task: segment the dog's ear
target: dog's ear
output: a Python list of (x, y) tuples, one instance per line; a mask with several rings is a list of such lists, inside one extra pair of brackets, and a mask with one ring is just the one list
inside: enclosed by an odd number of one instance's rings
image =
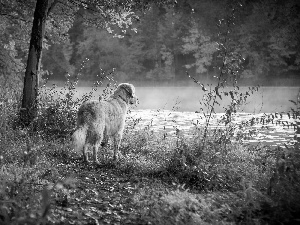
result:
[(125, 83), (123, 83), (119, 85), (118, 88), (123, 89), (124, 89), (127, 94), (131, 97), (135, 96), (134, 95), (135, 90), (133, 85), (131, 84)]

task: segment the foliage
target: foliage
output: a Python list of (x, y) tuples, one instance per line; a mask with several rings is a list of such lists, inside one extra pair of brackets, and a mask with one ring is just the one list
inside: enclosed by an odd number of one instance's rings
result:
[[(68, 1), (64, 4), (58, 3), (50, 14), (46, 26), (46, 33), (43, 48), (48, 49), (43, 56), (44, 70), (48, 70), (53, 79), (62, 79), (66, 74), (77, 75), (82, 62), (87, 57), (90, 61), (82, 72), (82, 77), (89, 77), (92, 81), (101, 73), (99, 66), (104, 70), (109, 70), (109, 66), (115, 67), (120, 75), (118, 79), (153, 80), (184, 80), (185, 71), (188, 67), (190, 75), (200, 79), (211, 79), (217, 72), (220, 61), (216, 53), (216, 44), (219, 30), (215, 25), (215, 21), (221, 21), (226, 13), (226, 2), (214, 2), (206, 1), (191, 1), (184, 3), (178, 2), (174, 5), (170, 4), (148, 4), (144, 2), (148, 7), (139, 7), (137, 2), (132, 3), (132, 11), (119, 17), (113, 14), (119, 9), (119, 1), (107, 3), (107, 9), (113, 9), (112, 13), (108, 13), (106, 22), (97, 16), (97, 11), (93, 11), (79, 7), (79, 2), (73, 1), (75, 5)], [(299, 69), (299, 54), (296, 50), (299, 46), (298, 32), (299, 22), (299, 16), (296, 12), (300, 4), (295, 0), (291, 0), (282, 4), (274, 1), (258, 2), (246, 1), (239, 10), (234, 26), (228, 35), (235, 46), (235, 54), (244, 57), (243, 68), (238, 75), (245, 79), (254, 78), (258, 84), (269, 76), (273, 79), (282, 78), (295, 74)], [(34, 1), (26, 1), (13, 2), (5, 1), (1, 10), (1, 31), (5, 34), (0, 41), (0, 47), (14, 43), (16, 52), (14, 58), (19, 60), (17, 64), (26, 62), (29, 35), (34, 5)], [(2, 64), (12, 72), (16, 69), (6, 53), (0, 56)], [(23, 78), (20, 73), (24, 67), (24, 64), (15, 77)], [(106, 46), (113, 46), (113, 51), (108, 51)], [(89, 26), (95, 24), (98, 30)], [(101, 4), (97, 0), (94, 4)], [(110, 36), (107, 32), (111, 32)]]
[(298, 26), (296, 20), (298, 20), (298, 16), (293, 17), (296, 9), (299, 8), (299, 4), (294, 1), (286, 2), (278, 8), (278, 4), (271, 1), (267, 1), (259, 4), (255, 3), (250, 3), (251, 10), (251, 14), (249, 14), (244, 19), (244, 24), (236, 31), (239, 37), (238, 42), (239, 42), (244, 56), (248, 58), (249, 62), (246, 68), (251, 70), (254, 77), (256, 77), (261, 74), (267, 74), (271, 72), (278, 73), (275, 71), (281, 68), (283, 72), (289, 68), (294, 68), (298, 67), (297, 58), (299, 58), (298, 54), (295, 50), (296, 43), (294, 35), (290, 35), (290, 32), (294, 32), (294, 26)]
[[(289, 148), (285, 150), (279, 147), (278, 148), (276, 154), (276, 163), (273, 170), (273, 173), (269, 181), (268, 193), (274, 201), (278, 204), (279, 208), (276, 209), (273, 216), (275, 217), (274, 219), (281, 221), (288, 220), (293, 218), (295, 214), (299, 213), (300, 206), (297, 200), (300, 196), (299, 195), (300, 187), (299, 174), (299, 170), (300, 160), (298, 150), (297, 148)], [(280, 212), (276, 210), (283, 210)]]
[(186, 43), (182, 46), (184, 54), (193, 53), (195, 60), (195, 62), (191, 64), (185, 65), (186, 68), (189, 69), (194, 66), (196, 67), (196, 73), (202, 73), (207, 72), (207, 68), (212, 64), (213, 55), (217, 50), (217, 43), (214, 43), (209, 36), (204, 34), (203, 31), (199, 30), (199, 28), (194, 25), (195, 26), (190, 29), (190, 33), (189, 36), (183, 38), (184, 43)]
[[(223, 46), (218, 46), (220, 29), (214, 25), (216, 21), (225, 29), (225, 20), (222, 20), (228, 11), (226, 7), (230, 2), (191, 1), (185, 4), (178, 3), (174, 6), (163, 6), (151, 5), (145, 10), (135, 12), (137, 20), (132, 20), (131, 28), (123, 29), (103, 28), (97, 31), (93, 28), (88, 27), (81, 16), (86, 14), (79, 12), (69, 33), (71, 42), (65, 44), (71, 53), (71, 60), (67, 57), (63, 60), (77, 68), (86, 54), (91, 61), (85, 70), (84, 76), (89, 76), (92, 81), (98, 73), (99, 69), (97, 65), (104, 69), (108, 65), (115, 67), (126, 79), (139, 80), (143, 79), (150, 80), (183, 80), (186, 68), (191, 75), (201, 80), (206, 79), (211, 80), (219, 71), (220, 58), (218, 56), (218, 50)], [(235, 20), (236, 26), (231, 27), (230, 33), (226, 34), (229, 38), (227, 42), (235, 48), (228, 60), (242, 60), (243, 68), (241, 68), (238, 76), (249, 82), (250, 77), (257, 83), (269, 85), (265, 81), (269, 76), (273, 79), (283, 78), (287, 75), (293, 76), (299, 69), (299, 56), (296, 50), (299, 43), (296, 30), (299, 25), (299, 16), (295, 13), (299, 7), (298, 1), (292, 0), (281, 5), (272, 1), (262, 2), (244, 2), (241, 6)], [(47, 65), (46, 69), (58, 71), (55, 75), (55, 79), (61, 79), (64, 72), (58, 69), (61, 63), (56, 63), (57, 59), (47, 63), (48, 58), (55, 58), (54, 52), (49, 52), (49, 57), (43, 61)], [(108, 54), (105, 46), (113, 46), (114, 51)], [(81, 48), (90, 42), (89, 48)], [(98, 56), (103, 50), (105, 55)], [(93, 47), (93, 43), (102, 50)], [(60, 47), (59, 51), (67, 52)], [(98, 32), (102, 35), (92, 35)], [(80, 47), (81, 53), (77, 52)]]
[(23, 83), (21, 74), (24, 70), (24, 65), (21, 58), (18, 55), (18, 49), (19, 47), (18, 42), (16, 42), (10, 32), (14, 32), (7, 29), (10, 25), (10, 21), (6, 19), (0, 21), (0, 29), (1, 33), (6, 34), (1, 36), (0, 41), (0, 47), (1, 51), (0, 56), (0, 84), (1, 88), (0, 93), (0, 104), (3, 104), (5, 100), (11, 99), (10, 100), (12, 103), (19, 99), (20, 95), (21, 87)]
[[(240, 106), (246, 102), (247, 98), (253, 91), (257, 91), (259, 87), (249, 87), (249, 91), (241, 93), (237, 84), (240, 72), (243, 68), (242, 67), (243, 59), (241, 55), (237, 50), (237, 46), (232, 41), (230, 34), (233, 28), (237, 15), (236, 15), (239, 10), (239, 5), (236, 3), (229, 6), (228, 13), (224, 19), (219, 20), (218, 26), (219, 28), (218, 41), (216, 42), (218, 46), (218, 55), (222, 60), (221, 65), (219, 65), (219, 75), (215, 76), (216, 80), (215, 84), (206, 85), (195, 78), (188, 73), (188, 76), (198, 85), (199, 85), (204, 93), (202, 101), (200, 103), (201, 106), (200, 111), (205, 116), (205, 121), (203, 135), (201, 138), (203, 142), (203, 147), (206, 146), (207, 138), (211, 119), (215, 113), (215, 109), (216, 105), (220, 105), (219, 101), (221, 101), (228, 96), (230, 97), (230, 104), (224, 108), (225, 114), (223, 118), (226, 128), (227, 131), (232, 131), (237, 128), (232, 126), (231, 119), (233, 114), (236, 113)], [(210, 41), (204, 36), (201, 38), (200, 34), (195, 33), (197, 30), (194, 31), (194, 36), (192, 35), (192, 42), (186, 45), (187, 49), (197, 51), (199, 44), (195, 44), (200, 37), (200, 47), (204, 41)], [(225, 149), (227, 143), (230, 143), (233, 136), (234, 136), (234, 132), (224, 132), (227, 134), (221, 136), (226, 137), (219, 141), (225, 144)], [(226, 92), (227, 85), (232, 85), (231, 90)], [(210, 55), (214, 52), (210, 47)]]
[[(124, 61), (127, 56), (126, 50), (125, 49), (120, 42), (120, 39), (116, 37), (114, 39), (111, 34), (110, 34), (105, 31), (99, 31), (94, 28), (90, 28), (85, 30), (83, 37), (83, 41), (79, 45), (77, 51), (81, 58), (76, 59), (78, 60), (87, 58), (94, 60), (89, 60), (82, 72), (84, 74), (89, 74), (90, 79), (96, 78), (98, 74), (104, 73), (101, 71), (109, 71), (112, 67), (117, 69), (121, 68), (125, 61)], [(122, 77), (122, 79), (126, 80), (126, 77)]]
[(58, 94), (68, 96), (64, 99), (60, 98), (54, 100), (55, 95), (57, 90), (56, 90), (55, 86), (50, 89), (47, 94), (41, 92), (40, 97), (41, 98), (45, 97), (43, 95), (47, 96), (48, 100), (44, 99), (40, 102), (40, 111), (38, 116), (33, 122), (31, 126), (33, 131), (40, 133), (40, 135), (57, 139), (58, 138), (65, 138), (69, 136), (73, 131), (76, 125), (76, 111), (74, 108), (74, 103), (72, 98), (74, 94), (74, 85), (72, 89), (72, 84), (69, 84), (68, 89), (63, 90)]
[[(50, 209), (54, 199), (58, 202), (58, 193), (68, 193), (67, 187), (74, 187), (74, 181), (70, 179), (57, 180), (58, 171), (56, 171), (51, 164), (45, 158), (41, 158), (33, 163), (27, 164), (25, 160), (27, 156), (25, 154), (18, 159), (25, 161), (16, 161), (13, 163), (6, 163), (1, 166), (0, 177), (1, 182), (0, 189), (0, 218), (1, 224), (43, 224), (48, 221), (47, 216), (49, 215)], [(35, 151), (35, 155), (39, 154), (33, 149), (28, 149), (31, 151)], [(30, 192), (30, 197), (27, 196)]]
[(144, 213), (144, 218), (154, 224), (219, 224), (221, 220), (223, 224), (232, 224), (232, 222), (227, 222), (221, 215), (230, 213), (230, 207), (227, 205), (220, 205), (213, 199), (206, 198), (203, 196), (191, 193), (187, 190), (185, 190), (180, 187), (178, 189), (165, 193), (160, 197), (155, 195), (154, 198), (147, 201), (141, 201), (136, 204), (141, 205), (141, 208), (145, 208)]

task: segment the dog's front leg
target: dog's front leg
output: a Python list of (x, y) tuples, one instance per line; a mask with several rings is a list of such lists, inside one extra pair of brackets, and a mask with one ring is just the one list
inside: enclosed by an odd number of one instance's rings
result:
[(122, 136), (120, 134), (116, 134), (114, 137), (114, 151), (113, 160), (116, 161), (119, 153), (119, 149), (121, 141)]
[(99, 146), (99, 144), (95, 144), (93, 147), (93, 153), (94, 159), (94, 163), (98, 165), (100, 164), (97, 158), (97, 154)]
[(84, 145), (83, 150), (83, 158), (85, 162), (89, 162), (88, 159), (88, 152), (87, 154), (88, 146), (86, 145)]

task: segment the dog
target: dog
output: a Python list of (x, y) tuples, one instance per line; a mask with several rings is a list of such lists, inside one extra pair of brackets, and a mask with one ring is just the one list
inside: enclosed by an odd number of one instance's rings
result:
[(79, 108), (77, 114), (77, 127), (72, 137), (76, 152), (83, 151), (83, 157), (85, 162), (89, 162), (87, 150), (89, 146), (93, 146), (93, 151), (94, 163), (99, 164), (97, 157), (97, 153), (100, 146), (104, 147), (107, 143), (110, 136), (113, 140), (114, 149), (113, 160), (116, 161), (125, 125), (126, 115), (130, 104), (136, 104), (137, 98), (135, 95), (135, 88), (132, 84), (126, 83), (120, 83), (109, 98), (105, 100), (99, 97), (99, 101), (88, 101), (83, 103)]

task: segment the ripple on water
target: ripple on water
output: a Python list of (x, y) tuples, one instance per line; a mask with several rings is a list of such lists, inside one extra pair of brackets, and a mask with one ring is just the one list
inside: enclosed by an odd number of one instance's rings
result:
[[(195, 131), (196, 126), (200, 127), (205, 125), (205, 118), (203, 114), (191, 112), (182, 112), (167, 110), (132, 110), (128, 119), (140, 119), (137, 129), (148, 126), (155, 131), (165, 132), (171, 135), (175, 135), (175, 128), (179, 129), (187, 136), (191, 136)], [(283, 126), (282, 123), (290, 124), (294, 122), (294, 119), (289, 119), (287, 115), (283, 115), (282, 118), (274, 119), (273, 123), (264, 125), (257, 123), (252, 126), (245, 127), (242, 125), (244, 129), (241, 131), (245, 134), (249, 134), (251, 130), (256, 131), (256, 135), (252, 135), (249, 140), (244, 140), (244, 143), (264, 143), (270, 145), (280, 145), (293, 139), (294, 135), (294, 128), (290, 126)], [(238, 126), (247, 121), (253, 120), (260, 121), (260, 118), (265, 117), (267, 118), (268, 114), (263, 114), (237, 113), (232, 120), (232, 124)], [(211, 118), (210, 123), (210, 129), (224, 129), (225, 127), (224, 122), (221, 121), (224, 114), (218, 113)]]

